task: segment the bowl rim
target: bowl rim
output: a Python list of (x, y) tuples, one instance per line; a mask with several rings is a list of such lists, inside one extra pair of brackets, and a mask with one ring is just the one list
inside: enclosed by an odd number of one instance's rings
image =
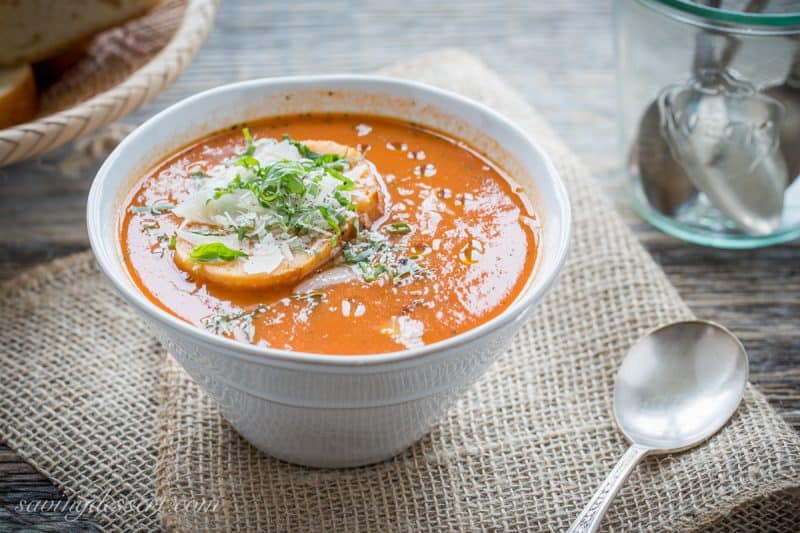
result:
[[(569, 250), (572, 227), (571, 207), (565, 185), (549, 156), (533, 138), (509, 119), (484, 104), (454, 92), (419, 82), (379, 75), (349, 74), (327, 74), (260, 78), (223, 85), (197, 93), (173, 104), (146, 120), (121, 142), (106, 159), (94, 178), (88, 197), (86, 216), (90, 244), (101, 270), (127, 302), (147, 317), (198, 343), (202, 343), (229, 356), (259, 364), (275, 362), (337, 367), (369, 367), (414, 360), (462, 346), (518, 320), (548, 293), (562, 271)], [(556, 203), (554, 211), (561, 216), (559, 241), (548, 253), (554, 256), (553, 267), (547, 272), (537, 272), (536, 268), (528, 280), (538, 279), (538, 283), (493, 318), (476, 327), (454, 336), (420, 347), (383, 353), (351, 355), (299, 352), (247, 344), (208, 332), (161, 309), (128, 282), (119, 278), (109, 262), (119, 263), (119, 258), (105, 247), (98, 215), (102, 208), (100, 196), (105, 183), (117, 161), (124, 155), (130, 144), (155, 124), (164, 120), (174, 113), (223, 92), (240, 90), (245, 88), (286, 84), (316, 84), (349, 82), (395, 86), (429, 93), (435, 97), (453, 100), (460, 105), (472, 108), (507, 128), (527, 142), (540, 158), (552, 187)], [(122, 271), (126, 271), (125, 265), (119, 265)]]

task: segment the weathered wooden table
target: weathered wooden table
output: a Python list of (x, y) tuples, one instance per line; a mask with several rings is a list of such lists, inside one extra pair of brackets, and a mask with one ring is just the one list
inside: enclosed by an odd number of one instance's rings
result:
[[(800, 242), (757, 251), (734, 252), (699, 248), (660, 234), (634, 215), (619, 194), (621, 174), (615, 126), (614, 71), (609, 1), (565, 0), (558, 2), (511, 1), (500, 8), (496, 3), (477, 0), (381, 2), (308, 0), (303, 2), (266, 2), (252, 0), (222, 3), (212, 37), (189, 69), (171, 89), (122, 122), (133, 126), (168, 105), (195, 92), (232, 81), (259, 77), (306, 73), (367, 72), (418, 53), (442, 47), (461, 47), (479, 56), (525, 96), (540, 111), (616, 197), (624, 217), (698, 316), (723, 323), (741, 337), (750, 354), (752, 380), (788, 422), (800, 431)], [(98, 164), (87, 164), (74, 154), (86, 143), (77, 142), (32, 161), (0, 169), (0, 279), (8, 279), (29, 266), (87, 248), (84, 220), (85, 197)], [(87, 520), (65, 524), (63, 513), (41, 510), (33, 512), (18, 510), (20, 501), (64, 499), (56, 488), (9, 449), (0, 444), (0, 530), (22, 526), (48, 530), (97, 527)]]

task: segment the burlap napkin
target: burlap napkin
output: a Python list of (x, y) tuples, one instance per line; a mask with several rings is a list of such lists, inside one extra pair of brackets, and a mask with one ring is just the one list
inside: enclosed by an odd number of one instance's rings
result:
[[(93, 514), (112, 529), (156, 527), (158, 514), (167, 528), (189, 531), (214, 530), (564, 530), (626, 447), (610, 419), (610, 400), (615, 370), (626, 349), (646, 328), (692, 314), (597, 189), (587, 172), (526, 103), (476, 60), (458, 51), (430, 54), (384, 72), (439, 85), (487, 103), (531, 132), (552, 156), (570, 191), (575, 215), (572, 255), (559, 285), (515, 339), (512, 347), (427, 437), (399, 457), (378, 465), (342, 471), (308, 469), (280, 463), (250, 447), (223, 421), (215, 405), (170, 358), (166, 359), (159, 392), (156, 376), (162, 360), (159, 348), (100, 277), (88, 255), (82, 255), (33, 271), (3, 290), (0, 391), (0, 437), (58, 483), (77, 503), (137, 501), (151, 504), (138, 512), (119, 506), (94, 509)], [(729, 424), (703, 447), (672, 457), (648, 459), (635, 471), (610, 509), (604, 525), (617, 530), (796, 530), (800, 524), (800, 438), (771, 410), (759, 392), (748, 386), (744, 402)]]

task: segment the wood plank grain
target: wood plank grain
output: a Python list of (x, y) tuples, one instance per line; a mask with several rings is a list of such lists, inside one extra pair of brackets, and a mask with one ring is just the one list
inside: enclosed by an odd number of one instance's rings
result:
[[(508, 1), (499, 9), (496, 3), (477, 0), (380, 2), (333, 0), (307, 0), (303, 2), (268, 2), (246, 0), (222, 3), (213, 35), (191, 66), (172, 88), (122, 122), (134, 126), (165, 106), (201, 90), (240, 79), (307, 73), (368, 72), (412, 55), (444, 47), (462, 47), (479, 56), (531, 102), (618, 199), (623, 216), (698, 316), (723, 323), (742, 338), (750, 354), (752, 380), (792, 427), (800, 431), (800, 272), (797, 266), (800, 243), (751, 252), (733, 252), (699, 248), (665, 236), (641, 221), (625, 204), (619, 190), (621, 175), (616, 141), (614, 72), (609, 1), (567, 0), (556, 2)], [(84, 139), (24, 163), (0, 169), (0, 279), (8, 279), (26, 267), (87, 248), (84, 215), (86, 193), (99, 163), (77, 157), (89, 143)], [(21, 500), (57, 500), (64, 495), (10, 450), (0, 444), (0, 529), (75, 530), (96, 529), (92, 522), (66, 523), (63, 513), (21, 513), (14, 509)]]
[[(69, 502), (60, 491), (32, 467), (20, 459), (17, 454), (4, 445), (0, 444), (0, 531), (13, 531), (34, 529), (40, 531), (100, 531), (99, 526), (88, 517), (71, 515), (59, 509), (68, 509)], [(39, 506), (33, 513), (29, 509), (30, 504)]]

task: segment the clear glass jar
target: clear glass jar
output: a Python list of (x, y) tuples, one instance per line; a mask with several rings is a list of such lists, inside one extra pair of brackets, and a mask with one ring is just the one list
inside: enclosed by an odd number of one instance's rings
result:
[(721, 4), (710, 0), (703, 3), (686, 0), (615, 0), (614, 19), (616, 40), (620, 134), (634, 207), (644, 218), (663, 231), (697, 244), (730, 248), (750, 248), (784, 242), (800, 236), (800, 160), (800, 0), (738, 1), (735, 11), (729, 0)]

